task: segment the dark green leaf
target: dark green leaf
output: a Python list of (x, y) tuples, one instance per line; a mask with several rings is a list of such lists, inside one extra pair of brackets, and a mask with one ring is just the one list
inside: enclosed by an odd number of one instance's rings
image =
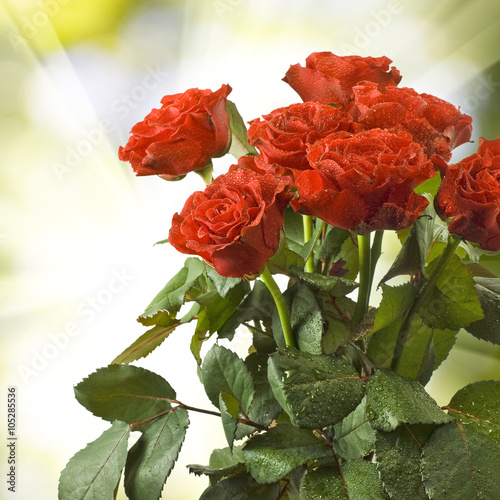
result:
[(247, 471), (243, 463), (239, 463), (223, 468), (216, 468), (209, 466), (204, 466), (196, 464), (192, 464), (188, 465), (189, 472), (198, 476), (204, 475), (209, 477), (210, 482), (211, 486), (215, 484), (225, 477), (232, 476), (236, 474), (241, 474)]
[(323, 241), (319, 243), (316, 248), (316, 255), (318, 260), (323, 263), (324, 270), (327, 274), (334, 263), (338, 261), (338, 255), (345, 240), (351, 237), (350, 232), (343, 229), (331, 226), (327, 226), (326, 235)]
[(334, 426), (334, 449), (340, 457), (346, 460), (361, 458), (373, 450), (375, 442), (375, 431), (371, 426), (366, 412), (367, 406), (365, 396), (359, 406), (345, 418)]
[(71, 458), (61, 474), (59, 482), (59, 500), (85, 500), (93, 498), (97, 498), (105, 500), (114, 498), (114, 493), (120, 479), (122, 470), (125, 464), (128, 440), (130, 433), (130, 427), (126, 422), (115, 421), (113, 425), (94, 441), (78, 452)]
[(313, 429), (320, 428), (335, 424), (344, 418), (357, 407), (363, 397), (365, 390), (365, 385), (354, 368), (341, 358), (326, 356), (317, 356), (305, 353), (301, 353), (293, 349), (284, 349), (270, 356), (268, 371), (269, 381), (275, 397), (288, 414), (292, 423), (297, 426)]
[(349, 500), (350, 498), (347, 493), (341, 477), (338, 468), (334, 466), (323, 466), (316, 469), (307, 471), (303, 478), (300, 488), (300, 500)]
[(421, 442), (416, 435), (417, 431), (406, 425), (402, 425), (392, 432), (377, 432), (376, 449), (377, 467), (385, 488), (393, 500), (425, 500), (429, 498), (425, 491), (421, 475), (420, 466), (422, 449), (425, 442)]
[(223, 298), (215, 290), (209, 291), (197, 297), (196, 300), (200, 305), (201, 309), (198, 315), (197, 332), (207, 331), (211, 334), (220, 329), (237, 309), (243, 299), (247, 294), (249, 290), (248, 282), (243, 281), (231, 288), (231, 292)]
[(221, 419), (226, 439), (230, 448), (232, 448), (234, 443), (239, 416), (239, 401), (231, 394), (221, 392), (219, 395), (219, 406), (221, 414)]
[(289, 249), (298, 254), (300, 254), (302, 250), (304, 243), (304, 235), (303, 218), (300, 214), (296, 212), (289, 206), (285, 211), (286, 242)]
[(361, 459), (348, 461), (342, 466), (344, 478), (349, 492), (349, 498), (353, 500), (388, 500), (389, 498), (385, 492), (377, 472), (375, 464)]
[(234, 396), (239, 402), (244, 412), (248, 412), (250, 404), (254, 396), (254, 386), (252, 377), (248, 369), (242, 360), (233, 352), (219, 345), (214, 345), (207, 354), (204, 359), (202, 366), (202, 377), (206, 393), (214, 405), (218, 407), (219, 403), (219, 393), (225, 392)]
[(220, 449), (214, 449), (211, 454), (209, 461), (209, 465), (216, 468), (222, 468), (231, 466), (240, 463), (244, 463), (244, 457), (240, 446), (235, 446), (232, 450), (228, 447)]
[(472, 426), (459, 423), (452, 423), (440, 427), (432, 434), (423, 451), (422, 470), (426, 490), (431, 498), (437, 500), (463, 500), (480, 499), (495, 500), (500, 498), (500, 445), (477, 430)]
[(321, 290), (329, 293), (330, 296), (335, 297), (342, 297), (350, 293), (358, 287), (358, 284), (354, 281), (339, 277), (333, 276), (326, 276), (315, 273), (307, 273), (297, 268), (291, 269), (291, 273), (298, 278), (312, 289)]
[(386, 500), (388, 498), (383, 489), (374, 464), (361, 460), (349, 460), (341, 468), (342, 477), (337, 467), (331, 466), (324, 466), (306, 473), (301, 485), (300, 500), (315, 500), (319, 499), (328, 500)]
[(290, 318), (293, 332), (297, 341), (299, 350), (303, 352), (307, 352), (318, 355), (322, 354), (323, 318), (321, 311), (314, 295), (308, 286), (299, 283), (293, 298)]
[(392, 266), (381, 281), (384, 283), (393, 277), (406, 274), (418, 279), (425, 275), (425, 268), (427, 253), (434, 237), (435, 213), (432, 206), (430, 204), (415, 222), (411, 228), (410, 232)]
[(453, 397), (447, 408), (450, 413), (458, 421), (464, 424), (471, 425), (491, 439), (500, 444), (500, 381), (481, 381), (470, 384), (457, 392)]
[(477, 338), (488, 341), (496, 345), (500, 345), (500, 278), (474, 277), (475, 287), (483, 311), (485, 316), (483, 319), (474, 322), (467, 326), (466, 330)]
[(244, 120), (239, 113), (236, 106), (233, 102), (228, 100), (226, 106), (226, 112), (229, 117), (229, 128), (232, 134), (232, 139), (230, 145), (229, 153), (230, 153), (237, 158), (248, 154), (257, 155), (258, 153), (256, 149), (248, 143), (247, 131)]
[[(483, 318), (484, 317), (478, 297), (474, 287), (474, 281), (469, 271), (457, 255), (454, 255), (445, 269), (439, 277), (433, 290), (428, 298), (423, 301), (419, 309), (419, 315), (426, 324), (434, 328), (457, 330)], [(433, 272), (440, 259), (436, 258), (428, 267), (427, 271), (429, 275)]]
[(347, 279), (354, 280), (358, 274), (359, 270), (359, 253), (357, 245), (352, 237), (348, 237), (343, 243), (340, 251), (337, 256), (337, 260), (341, 260), (345, 262), (342, 267), (348, 271), (343, 278)]
[(170, 316), (174, 317), (186, 300), (192, 300), (196, 294), (199, 287), (206, 288), (204, 281), (205, 264), (200, 260), (191, 256), (185, 262), (184, 266), (167, 284), (157, 295), (139, 318), (140, 323), (146, 321), (148, 326), (155, 323), (155, 318), (163, 312), (167, 312)]
[(259, 321), (270, 325), (273, 312), (276, 308), (272, 296), (264, 283), (259, 280), (255, 280), (252, 290), (239, 305), (237, 309), (218, 331), (219, 337), (232, 339), (236, 330), (241, 323), (252, 321)]
[(340, 346), (344, 346), (348, 344), (353, 334), (351, 327), (351, 319), (355, 309), (355, 303), (348, 297), (332, 297), (323, 291), (317, 294), (320, 302), (324, 320), (326, 324), (326, 329), (323, 339), (323, 349), (326, 355), (335, 353)]
[(120, 420), (130, 423), (136, 423), (154, 416), (171, 408), (168, 399), (175, 399), (175, 392), (164, 378), (145, 369), (131, 365), (110, 365), (94, 372), (77, 385), (74, 390), (76, 398), (83, 406), (95, 415), (109, 421)]
[(260, 434), (247, 441), (244, 446), (243, 451), (247, 468), (258, 483), (272, 483), (279, 480), (296, 467), (310, 460), (322, 458), (331, 455), (331, 451), (323, 440), (318, 439), (311, 431), (297, 428), (286, 424), (282, 424), (270, 429), (265, 434)]
[(276, 500), (279, 492), (279, 484), (258, 484), (248, 473), (233, 476), (223, 480), (205, 490), (199, 500), (253, 500), (257, 499), (262, 500)]
[(374, 428), (385, 431), (394, 430), (399, 425), (403, 423), (416, 424), (420, 423), (427, 424), (440, 424), (450, 422), (451, 418), (442, 410), (418, 382), (401, 376), (389, 370), (379, 369), (371, 378), (368, 384), (367, 393), (368, 412), (373, 411), (374, 417), (372, 424)]
[[(255, 394), (248, 412), (248, 416), (251, 421), (264, 426), (269, 426), (274, 419), (282, 412), (282, 408), (276, 400), (269, 384), (267, 374), (267, 365), (268, 355), (254, 352), (245, 359), (245, 363), (249, 370), (254, 380), (255, 390)], [(236, 436), (237, 440), (255, 432), (256, 428), (250, 425), (239, 424)]]
[(159, 500), (165, 482), (173, 468), (184, 440), (189, 421), (187, 412), (183, 408), (178, 408), (153, 422), (145, 431), (129, 452), (127, 459), (125, 471), (125, 490), (129, 500)]
[[(422, 375), (424, 366), (429, 369), (428, 364), (433, 360), (429, 359), (431, 344), (434, 357), (432, 364), (432, 370), (436, 370), (448, 355), (455, 342), (457, 331), (434, 329), (422, 323), (420, 318), (416, 317), (411, 326), (408, 338), (403, 351), (399, 368), (400, 375), (426, 382)], [(367, 353), (371, 360), (386, 368), (390, 367), (398, 335), (402, 322), (401, 318), (393, 324), (377, 331), (370, 337)]]

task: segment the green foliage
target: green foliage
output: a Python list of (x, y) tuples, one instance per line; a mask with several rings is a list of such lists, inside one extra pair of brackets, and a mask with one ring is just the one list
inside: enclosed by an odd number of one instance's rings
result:
[(380, 369), (370, 378), (367, 389), (367, 398), (368, 414), (373, 413), (374, 417), (372, 423), (373, 427), (379, 430), (386, 431), (395, 430), (397, 426), (404, 423), (411, 424), (443, 424), (451, 421), (450, 417), (440, 409), (438, 405), (418, 382), (400, 376), (390, 370)]
[(112, 499), (116, 497), (114, 493), (120, 479), (121, 473), (125, 463), (127, 452), (127, 444), (130, 433), (130, 426), (124, 422), (115, 421), (109, 430), (104, 431), (102, 435), (72, 457), (61, 474), (59, 485), (59, 500), (82, 500), (92, 498)]
[(199, 500), (253, 500), (258, 498), (260, 500), (275, 500), (279, 492), (279, 485), (276, 483), (270, 485), (266, 484), (260, 484), (247, 473), (232, 476), (206, 489)]
[(365, 389), (365, 384), (351, 365), (342, 359), (336, 357), (318, 356), (299, 352), (293, 349), (284, 349), (272, 354), (269, 359), (268, 375), (271, 387), (276, 398), (288, 415), (293, 425), (311, 429), (320, 428), (337, 423), (355, 409), (363, 397)]
[(295, 427), (291, 425), (283, 424), (270, 429), (266, 433), (258, 435), (248, 440), (243, 449), (243, 454), (247, 468), (256, 481), (260, 483), (272, 483), (278, 481), (296, 467), (311, 460), (318, 459), (331, 455), (331, 451), (326, 442), (314, 435), (311, 431)]
[(128, 454), (125, 470), (125, 490), (129, 499), (134, 500), (159, 500), (164, 483), (174, 466), (181, 448), (189, 422), (186, 410), (177, 407), (177, 409), (156, 420), (149, 426), (130, 450)]
[(148, 370), (130, 365), (110, 365), (107, 367), (99, 369), (78, 384), (74, 389), (76, 398), (84, 407), (95, 415), (109, 421), (119, 420), (129, 423), (137, 423), (169, 410), (171, 406), (168, 400), (175, 399), (176, 393), (164, 378)]
[(466, 326), (466, 330), (477, 338), (488, 341), (496, 345), (500, 345), (500, 278), (478, 277), (474, 277), (475, 288), (485, 317)]
[(257, 150), (248, 143), (247, 131), (244, 120), (239, 113), (236, 106), (233, 102), (228, 100), (226, 106), (226, 111), (229, 117), (229, 127), (231, 134), (229, 153), (230, 153), (237, 158), (248, 154), (257, 155)]
[(422, 469), (422, 474), (427, 492), (431, 498), (438, 500), (468, 500), (474, 498), (497, 499), (500, 491), (500, 444), (492, 440), (472, 426), (459, 423), (451, 423), (436, 429), (429, 439), (423, 450)]

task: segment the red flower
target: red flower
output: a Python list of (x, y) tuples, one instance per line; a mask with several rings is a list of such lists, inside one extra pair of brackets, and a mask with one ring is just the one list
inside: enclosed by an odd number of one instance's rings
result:
[(443, 219), (451, 218), (449, 225), (449, 231), (469, 241), (477, 243), (485, 250), (500, 251), (500, 138), (490, 141), (480, 138), (478, 152), (453, 165), (449, 165), (446, 170), (435, 200), (436, 209)]
[(137, 175), (160, 175), (167, 179), (174, 179), (190, 172), (202, 169), (215, 157), (221, 157), (227, 148), (229, 139), (229, 118), (226, 112), (227, 95), (232, 91), (230, 85), (224, 85), (215, 92), (208, 90), (190, 89), (183, 93), (163, 97), (161, 109), (154, 109), (140, 122), (131, 129), (132, 136), (125, 147), (119, 147), (119, 158), (124, 161), (129, 161)]
[(388, 87), (382, 93), (375, 84), (366, 82), (354, 88), (355, 100), (349, 109), (356, 120), (367, 128), (399, 129), (407, 131), (412, 134), (414, 141), (422, 145), (427, 155), (438, 154), (448, 161), (454, 148), (470, 140), (472, 129), (472, 118), (462, 113), (450, 103), (428, 94), (419, 94), (411, 88)]
[(272, 174), (261, 175), (249, 169), (247, 164), (255, 158), (247, 156), (240, 159), (243, 169), (234, 164), (227, 174), (218, 177), (202, 192), (194, 192), (186, 202), (180, 214), (176, 213), (173, 218), (172, 227), (169, 234), (169, 241), (179, 252), (198, 255), (214, 267), (221, 276), (232, 277), (241, 277), (258, 273), (277, 250), (280, 242), (280, 235), (284, 222), (284, 210), (293, 196), (283, 182)]
[(410, 226), (429, 203), (425, 198), (414, 193), (414, 187), (435, 175), (435, 171), (431, 162), (424, 153), (421, 146), (411, 140), (411, 135), (404, 133), (392, 133), (379, 129), (353, 134), (343, 132), (333, 134), (309, 147), (308, 159), (313, 169), (302, 172), (296, 179), (299, 197), (291, 202), (294, 209), (320, 218), (331, 225), (354, 231), (360, 235), (375, 230), (388, 229), (397, 230)]
[(314, 101), (324, 104), (334, 104), (342, 109), (346, 107), (353, 98), (352, 87), (363, 81), (375, 82), (382, 91), (388, 86), (395, 86), (400, 82), (401, 78), (399, 71), (393, 67), (389, 69), (391, 60), (384, 56), (376, 58), (371, 57), (351, 56), (340, 57), (329, 52), (311, 53), (306, 60), (306, 68), (302, 67), (298, 64), (291, 66), (282, 80), (287, 83), (297, 92), (304, 101)]
[(311, 102), (305, 103), (293, 104), (287, 107), (277, 109), (264, 116), (264, 120), (256, 119), (250, 122), (248, 133), (250, 143), (258, 149), (266, 162), (271, 164), (276, 163), (285, 168), (303, 170), (310, 168), (306, 156), (308, 146), (334, 132), (349, 129), (353, 118), (347, 113), (341, 111), (334, 107)]

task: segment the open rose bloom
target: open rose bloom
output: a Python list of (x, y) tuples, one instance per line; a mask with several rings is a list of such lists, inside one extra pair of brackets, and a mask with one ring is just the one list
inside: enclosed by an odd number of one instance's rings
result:
[(223, 155), (228, 147), (229, 136), (229, 118), (226, 112), (227, 97), (231, 90), (230, 86), (224, 85), (215, 92), (208, 90), (190, 89), (182, 93), (163, 97), (161, 108), (152, 110), (144, 119), (132, 128), (130, 138), (126, 146), (119, 149), (119, 158), (124, 161), (129, 161), (138, 176), (160, 175), (166, 179), (173, 179), (184, 176), (189, 172), (203, 169), (215, 158)]
[(500, 138), (491, 141), (480, 138), (478, 152), (446, 168), (435, 202), (436, 210), (445, 219), (449, 219), (449, 231), (479, 245), (483, 249), (493, 251), (500, 251)]
[[(258, 174), (245, 165), (240, 169), (236, 164), (227, 173), (216, 178), (213, 183), (202, 192), (194, 192), (186, 202), (181, 212), (174, 215), (168, 241), (180, 252), (198, 255), (214, 267), (221, 276), (230, 277), (240, 277), (259, 273), (279, 247), (281, 230), (284, 224), (284, 211), (292, 196), (283, 182), (271, 174)], [(250, 157), (244, 157), (239, 161), (245, 164), (254, 160)]]

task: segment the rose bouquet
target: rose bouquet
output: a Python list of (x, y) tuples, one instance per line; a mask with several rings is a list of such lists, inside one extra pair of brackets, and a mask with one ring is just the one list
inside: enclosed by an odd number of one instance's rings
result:
[[(245, 124), (228, 95), (232, 89), (226, 84), (216, 91), (193, 89), (163, 98), (161, 104), (132, 128), (130, 140), (119, 151), (120, 160), (129, 161), (137, 175), (154, 175), (177, 181), (193, 171), (203, 176), (207, 189), (193, 193), (173, 217), (167, 242), (189, 258), (137, 319), (149, 329), (108, 366), (97, 370), (75, 386), (76, 399), (92, 413), (112, 423), (111, 427), (70, 460), (60, 477), (59, 499), (114, 498), (123, 468), (128, 499), (157, 500), (180, 452), (192, 410), (219, 417), (229, 446), (214, 451), (207, 465), (190, 465), (190, 473), (207, 476), (209, 483), (201, 499), (443, 499), (500, 498), (500, 381), (478, 381), (458, 391), (446, 407), (439, 407), (423, 387), (452, 349), (459, 329), (491, 343), (500, 344), (500, 279), (478, 262), (482, 254), (500, 252), (500, 139), (479, 139), (478, 152), (453, 164), (451, 151), (472, 139), (472, 119), (447, 101), (400, 86), (401, 75), (387, 57), (340, 57), (326, 52), (310, 54), (304, 66), (292, 65), (283, 79), (304, 99)], [(131, 364), (157, 348), (178, 326), (193, 324), (191, 350), (201, 383), (216, 410), (191, 406), (159, 375)], [(402, 248), (379, 282), (383, 297), (375, 308), (370, 299), (384, 231), (396, 231)], [(245, 360), (217, 342), (206, 352), (201, 348), (210, 337), (232, 340), (237, 329), (245, 329), (249, 347)], [(212, 159), (230, 153), (237, 159), (227, 172), (213, 178)], [(127, 440), (134, 430), (141, 435), (129, 450)]]

